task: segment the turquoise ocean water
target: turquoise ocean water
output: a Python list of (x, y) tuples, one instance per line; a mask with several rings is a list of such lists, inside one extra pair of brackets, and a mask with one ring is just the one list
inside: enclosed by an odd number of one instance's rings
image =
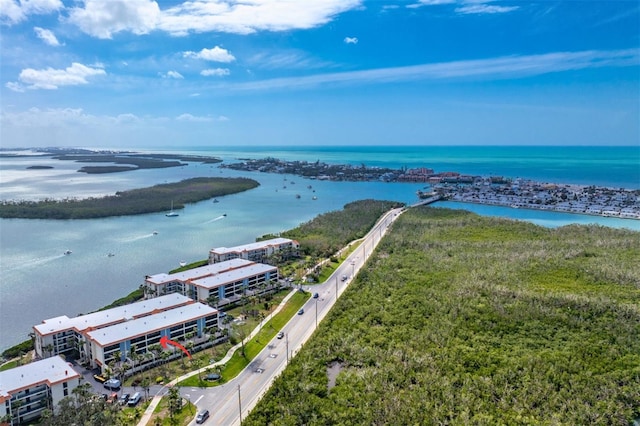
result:
[[(77, 174), (78, 164), (45, 158), (0, 158), (0, 199), (30, 199), (98, 196), (198, 176), (248, 176), (260, 182), (260, 187), (247, 192), (219, 198), (219, 204), (206, 201), (187, 206), (177, 218), (167, 218), (164, 213), (90, 220), (69, 221), (0, 219), (0, 350), (26, 339), (34, 323), (61, 315), (73, 316), (97, 309), (137, 288), (147, 275), (170, 271), (181, 262), (205, 259), (210, 248), (250, 243), (259, 236), (292, 228), (324, 212), (340, 209), (345, 203), (366, 198), (393, 200), (409, 203), (417, 201), (416, 193), (423, 185), (374, 182), (322, 182), (287, 176), (286, 186), (282, 175), (237, 172), (212, 165), (193, 164), (176, 168), (138, 171), (106, 175)], [(170, 152), (218, 156), (228, 163), (244, 158), (274, 157), (284, 159), (398, 168), (429, 167), (438, 172), (453, 171), (470, 174), (529, 178), (546, 182), (585, 184), (640, 189), (640, 147), (329, 147), (181, 147)], [(640, 232), (640, 221), (443, 202), (443, 206), (467, 209), (485, 215), (503, 216), (551, 227), (577, 223), (629, 228)], [(50, 165), (54, 169), (26, 170), (32, 165)], [(74, 252), (68, 256), (61, 254), (68, 249)], [(150, 152), (169, 152), (163, 148)]]

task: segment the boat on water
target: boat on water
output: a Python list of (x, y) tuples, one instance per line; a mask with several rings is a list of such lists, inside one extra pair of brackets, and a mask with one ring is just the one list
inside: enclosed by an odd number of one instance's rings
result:
[(219, 203), (219, 200), (215, 199), (214, 198), (213, 203)]
[(313, 200), (317, 200), (317, 196), (313, 196), (312, 199)]
[(73, 254), (72, 253), (72, 251), (71, 250), (67, 250), (62, 254), (67, 255)]
[(225, 217), (228, 215), (225, 213), (223, 213), (222, 216)]
[(179, 214), (173, 210), (173, 200), (171, 203), (171, 208), (170, 212), (166, 213), (165, 216), (170, 217), (175, 217), (179, 216)]
[(111, 252), (110, 251), (107, 255), (108, 257), (112, 257), (116, 255), (115, 254)]
[(158, 231), (153, 231), (153, 235), (157, 235), (158, 233)]
[(184, 261), (180, 261), (179, 263), (180, 267), (182, 267), (186, 266), (186, 262)]
[(296, 198), (298, 199), (301, 198), (300, 194), (296, 194)]

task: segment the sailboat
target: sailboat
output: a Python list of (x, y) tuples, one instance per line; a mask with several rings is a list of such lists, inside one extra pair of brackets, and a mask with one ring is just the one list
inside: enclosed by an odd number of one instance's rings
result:
[(179, 216), (179, 214), (173, 210), (173, 200), (171, 203), (171, 208), (170, 212), (166, 213), (165, 215), (168, 217), (175, 217)]

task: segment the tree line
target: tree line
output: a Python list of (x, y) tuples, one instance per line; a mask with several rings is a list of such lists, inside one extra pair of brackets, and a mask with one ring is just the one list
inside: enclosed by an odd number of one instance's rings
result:
[(468, 425), (589, 424), (627, 425), (640, 415), (640, 274), (640, 233), (597, 226), (567, 226), (555, 230), (506, 219), (480, 217), (468, 212), (421, 207), (404, 212), (316, 332), (242, 424), (249, 425), (305, 425), (462, 424)]
[(0, 218), (53, 219), (87, 219), (152, 213), (167, 211), (173, 206), (174, 210), (182, 209), (186, 204), (240, 192), (255, 188), (260, 184), (256, 180), (244, 178), (191, 178), (179, 182), (156, 185), (152, 187), (116, 192), (113, 196), (97, 197), (82, 199), (48, 199), (40, 201), (3, 201), (0, 205)]

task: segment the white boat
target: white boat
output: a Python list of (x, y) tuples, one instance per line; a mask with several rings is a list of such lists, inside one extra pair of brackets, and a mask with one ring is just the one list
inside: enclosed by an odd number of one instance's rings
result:
[(186, 262), (184, 261), (180, 261), (179, 263), (180, 267), (182, 267), (186, 266)]
[(173, 210), (173, 200), (171, 203), (171, 208), (170, 212), (166, 213), (166, 215), (164, 216), (171, 217), (175, 217), (179, 216), (179, 214)]
[(70, 255), (72, 252), (71, 250), (67, 250), (62, 254), (66, 255)]

